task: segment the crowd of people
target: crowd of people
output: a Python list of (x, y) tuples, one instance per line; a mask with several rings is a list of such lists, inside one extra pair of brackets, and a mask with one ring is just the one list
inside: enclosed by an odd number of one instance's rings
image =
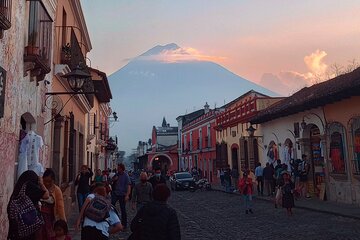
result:
[(242, 170), (242, 177), (240, 180), (238, 171), (235, 167), (231, 170), (229, 165), (225, 168), (218, 169), (218, 177), (220, 180), (221, 184), (227, 192), (234, 192), (239, 191), (243, 196), (245, 211), (246, 214), (253, 213), (252, 204), (252, 196), (257, 189), (258, 196), (264, 196), (264, 192), (269, 197), (273, 196), (275, 207), (281, 206), (287, 210), (287, 213), (290, 217), (293, 213), (292, 209), (295, 205), (294, 200), (303, 197), (310, 198), (307, 187), (308, 176), (310, 172), (310, 166), (307, 157), (304, 153), (300, 159), (290, 161), (290, 166), (287, 165), (279, 160), (273, 163), (268, 162), (264, 168), (261, 163), (257, 163), (253, 173), (251, 170), (247, 169)]
[[(175, 210), (167, 205), (167, 201), (170, 195), (170, 191), (166, 184), (166, 179), (161, 174), (160, 169), (156, 169), (150, 178), (146, 172), (140, 172), (140, 182), (135, 184), (135, 175), (132, 171), (126, 172), (124, 164), (119, 164), (116, 170), (95, 170), (95, 176), (93, 172), (88, 166), (83, 165), (75, 180), (79, 214), (75, 226), (76, 230), (81, 231), (81, 239), (108, 239), (110, 235), (122, 231), (126, 231), (128, 227), (126, 204), (130, 201), (132, 209), (138, 211), (130, 226), (132, 233), (129, 239), (180, 239), (180, 228)], [(8, 240), (72, 240), (69, 234), (62, 191), (56, 184), (55, 174), (53, 170), (49, 168), (40, 177), (32, 170), (23, 172), (16, 183), (7, 208), (9, 223)], [(115, 207), (119, 201), (120, 213)]]

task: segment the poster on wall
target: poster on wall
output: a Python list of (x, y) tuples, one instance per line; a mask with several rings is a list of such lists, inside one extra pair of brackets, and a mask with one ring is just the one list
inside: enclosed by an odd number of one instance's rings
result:
[(0, 118), (2, 118), (4, 114), (4, 108), (5, 96), (6, 78), (6, 72), (1, 66), (0, 69)]

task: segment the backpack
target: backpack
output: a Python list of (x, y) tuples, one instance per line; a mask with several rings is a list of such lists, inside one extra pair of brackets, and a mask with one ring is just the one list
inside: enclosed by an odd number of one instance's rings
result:
[(106, 221), (106, 218), (110, 217), (109, 212), (111, 208), (111, 204), (110, 200), (103, 196), (99, 195), (95, 195), (95, 196), (90, 202), (86, 208), (84, 213), (86, 217), (96, 222), (101, 222)]
[(17, 197), (14, 198), (9, 201), (8, 213), (9, 221), (13, 223), (17, 231), (13, 233), (17, 238), (24, 238), (30, 236), (36, 232), (44, 223), (43, 217), (39, 214), (37, 209), (31, 199), (25, 194), (27, 183), (25, 183), (22, 187)]

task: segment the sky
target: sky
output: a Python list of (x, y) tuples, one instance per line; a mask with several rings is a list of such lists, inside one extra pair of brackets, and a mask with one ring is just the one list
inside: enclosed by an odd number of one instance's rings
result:
[(91, 60), (91, 66), (99, 69), (110, 75), (128, 63), (131, 59), (160, 44), (176, 43), (182, 50), (165, 52), (160, 56), (163, 61), (184, 61), (196, 59), (214, 61), (242, 77), (266, 87), (285, 96), (289, 95), (302, 88), (328, 78), (334, 65), (346, 66), (360, 55), (360, 4), (359, 0), (234, 0), (130, 0), (81, 0), (84, 13), (93, 48), (87, 57)]

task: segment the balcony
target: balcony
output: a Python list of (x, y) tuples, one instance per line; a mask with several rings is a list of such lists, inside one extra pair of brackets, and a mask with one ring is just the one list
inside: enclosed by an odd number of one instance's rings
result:
[(4, 30), (8, 30), (11, 26), (11, 0), (0, 0), (0, 39), (3, 38), (3, 32)]
[(30, 75), (32, 78), (35, 77), (37, 81), (44, 80), (46, 74), (51, 71), (51, 61), (52, 39), (52, 22), (53, 22), (41, 1), (30, 1), (28, 39), (24, 54), (24, 66), (25, 76), (27, 75), (27, 71), (30, 71)]

